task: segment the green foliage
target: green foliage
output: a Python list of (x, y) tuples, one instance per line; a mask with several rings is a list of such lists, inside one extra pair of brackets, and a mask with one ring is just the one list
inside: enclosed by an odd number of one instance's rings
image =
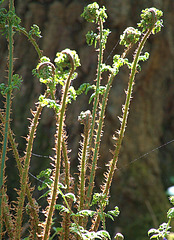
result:
[(97, 232), (89, 231), (86, 230), (82, 227), (80, 227), (81, 236), (79, 233), (79, 228), (76, 228), (78, 227), (74, 224), (72, 224), (70, 230), (71, 228), (71, 232), (75, 233), (80, 236), (82, 240), (100, 239), (111, 239), (111, 238), (108, 232), (104, 230), (101, 230)]
[[(88, 31), (88, 33), (86, 35), (86, 41), (89, 46), (93, 45), (94, 44), (95, 49), (97, 46), (97, 42), (99, 41), (100, 37), (97, 33), (95, 33), (92, 31)], [(108, 37), (110, 33), (111, 33), (109, 29), (104, 29), (103, 32), (103, 37), (101, 41), (102, 41), (103, 48), (105, 48), (105, 47), (107, 40)]]
[(47, 191), (42, 195), (41, 195), (39, 199), (44, 198), (42, 197), (47, 197), (50, 191), (51, 185), (53, 182), (51, 178), (50, 178), (52, 170), (51, 169), (47, 169), (42, 171), (37, 176), (38, 179), (44, 179), (44, 182), (43, 180), (39, 180), (42, 182), (41, 186), (38, 186), (38, 189), (39, 191), (47, 189)]
[[(71, 63), (69, 58), (67, 54), (64, 53), (67, 52), (72, 55), (72, 56), (74, 63), (74, 70), (76, 70), (76, 68), (80, 66), (80, 59), (76, 52), (76, 51), (73, 50), (73, 51), (69, 49), (65, 49), (64, 51), (60, 52), (59, 51), (56, 55), (55, 61), (54, 59), (56, 69), (55, 72), (55, 81), (56, 85), (58, 83), (62, 85), (64, 85), (65, 82), (70, 72), (71, 68)], [(75, 72), (74, 71), (72, 78), (73, 79), (75, 79), (77, 77), (77, 73)], [(75, 99), (75, 97), (71, 97), (74, 99)], [(70, 100), (69, 102), (71, 102)], [(72, 94), (73, 96), (73, 93)]]
[(0, 20), (1, 32), (3, 33), (2, 29), (3, 31), (7, 23), (7, 10), (5, 8), (1, 8), (0, 11)]
[(12, 78), (12, 80), (11, 84), (7, 86), (3, 83), (0, 84), (0, 88), (1, 92), (2, 95), (6, 95), (7, 93), (11, 92), (15, 89), (19, 90), (22, 82), (23, 80), (21, 79), (23, 78), (18, 75), (18, 74), (14, 74)]
[(39, 104), (43, 107), (48, 106), (46, 107), (55, 109), (56, 112), (59, 112), (60, 108), (60, 104), (57, 104), (56, 101), (48, 98), (44, 98), (46, 97), (44, 95), (40, 95), (39, 100)]
[(40, 38), (42, 37), (41, 34), (41, 32), (39, 28), (36, 24), (33, 24), (33, 26), (31, 26), (31, 30), (29, 32), (29, 37), (34, 36), (36, 36)]
[(140, 23), (138, 23), (138, 27), (141, 27), (143, 32), (147, 31), (148, 29), (152, 29), (152, 33), (154, 34), (160, 31), (162, 26), (163, 21), (164, 20), (160, 19), (163, 15), (163, 13), (162, 11), (157, 9), (153, 7), (154, 8), (147, 8), (144, 10), (142, 10), (141, 19)]
[(169, 232), (168, 230), (172, 227), (169, 227), (167, 223), (164, 223), (160, 225), (158, 229), (155, 229), (153, 228), (148, 231), (148, 235), (153, 235), (149, 238), (152, 239), (165, 239), (169, 233)]
[(102, 41), (103, 48), (105, 49), (105, 48), (107, 41), (108, 37), (111, 32), (109, 29), (103, 29), (103, 33), (102, 36), (103, 36), (101, 41)]
[(69, 213), (70, 213), (69, 209), (64, 206), (65, 205), (56, 204), (55, 207), (55, 209), (59, 210), (60, 212)]
[(117, 233), (115, 237), (114, 238), (114, 239), (119, 240), (124, 240), (124, 236), (120, 233)]
[(89, 46), (91, 46), (94, 42), (94, 46), (96, 49), (98, 37), (97, 33), (95, 33), (92, 31), (88, 31), (88, 33), (86, 35), (86, 41)]
[(80, 216), (85, 217), (83, 216), (90, 217), (92, 218), (96, 213), (96, 211), (88, 210), (83, 210), (79, 211), (76, 215), (76, 216)]
[(79, 88), (76, 90), (76, 94), (79, 95), (83, 93), (84, 91), (87, 96), (88, 91), (91, 90), (95, 90), (96, 86), (95, 88), (95, 85), (91, 85), (88, 83), (85, 83), (81, 84)]
[(98, 204), (104, 207), (109, 204), (109, 202), (106, 194), (99, 193), (95, 193), (93, 196), (92, 203), (91, 204), (93, 205)]
[(5, 8), (1, 8), (0, 11), (0, 24), (2, 35), (6, 35), (7, 39), (9, 35), (8, 34), (9, 25), (10, 23), (13, 27), (17, 28), (20, 28), (19, 23), (20, 25), (21, 19), (15, 14), (14, 10), (9, 10), (8, 12)]
[(85, 18), (85, 20), (89, 22), (93, 22), (97, 23), (100, 17), (103, 22), (104, 22), (107, 17), (106, 10), (104, 6), (101, 8), (100, 9), (98, 3), (94, 2), (95, 3), (90, 4), (86, 7), (84, 8), (84, 12), (80, 15)]
[(174, 196), (172, 196), (169, 198), (171, 203), (172, 204), (174, 205)]
[(58, 73), (63, 75), (65, 72), (69, 72), (71, 68), (71, 64), (69, 58), (67, 54), (64, 53), (67, 52), (72, 55), (72, 56), (74, 63), (74, 70), (76, 70), (76, 68), (80, 66), (80, 59), (77, 53), (73, 50), (74, 51), (67, 49), (65, 49), (65, 50), (61, 52), (56, 54), (56, 57), (54, 61), (56, 65), (57, 71)]
[(139, 57), (139, 61), (147, 61), (149, 57), (149, 53), (147, 52), (145, 52), (144, 55), (140, 55)]
[[(171, 221), (174, 217), (174, 207), (173, 207), (169, 209), (167, 213), (168, 222), (166, 223), (162, 223), (159, 227), (158, 229), (153, 228), (148, 231), (148, 235), (150, 236), (150, 239), (155, 239), (160, 240), (161, 238), (163, 239), (167, 239), (167, 237), (170, 233), (171, 225), (170, 227)], [(174, 196), (173, 196), (169, 198), (170, 202), (174, 205)]]
[(76, 196), (72, 193), (67, 193), (64, 195), (66, 199), (67, 198), (74, 200), (72, 201), (75, 202), (77, 201)]
[(33, 74), (39, 78), (40, 82), (45, 84), (46, 85), (53, 81), (54, 66), (50, 61), (51, 60), (47, 57), (43, 56), (40, 60), (40, 62), (37, 66), (36, 69), (33, 69)]
[(174, 218), (174, 206), (172, 209), (171, 207), (167, 213), (167, 217), (170, 218)]
[(132, 27), (128, 27), (123, 33), (120, 37), (120, 44), (126, 46), (127, 48), (130, 44), (134, 44), (138, 41), (139, 41), (141, 34), (141, 32), (139, 30)]
[(52, 183), (52, 179), (50, 178), (52, 171), (52, 170), (48, 168), (49, 169), (44, 170), (39, 173), (39, 175), (37, 175), (38, 180), (39, 179), (44, 178), (44, 181), (42, 181), (42, 185), (37, 188), (40, 190), (42, 190), (48, 187), (50, 188), (50, 187)]
[(95, 98), (97, 94), (99, 94), (103, 95), (105, 91), (106, 87), (104, 86), (100, 86), (99, 89), (96, 90), (91, 96), (89, 100), (89, 105), (91, 103), (94, 98)]
[(114, 210), (111, 210), (107, 212), (106, 217), (108, 217), (114, 221), (114, 218), (112, 217), (119, 217), (117, 216), (121, 213), (120, 212), (117, 206), (116, 206)]
[[(86, 36), (87, 45), (94, 45), (97, 49), (98, 55), (97, 78), (93, 84), (86, 83), (82, 83), (76, 91), (73, 85), (73, 80), (78, 77), (76, 70), (80, 65), (80, 59), (75, 50), (66, 49), (57, 53), (53, 64), (47, 56), (43, 56), (34, 38), (42, 36), (39, 27), (34, 24), (28, 32), (24, 28), (20, 26), (21, 19), (16, 15), (12, 0), (10, 0), (10, 8), (8, 12), (5, 8), (0, 9), (0, 26), (2, 34), (5, 34), (9, 43), (9, 68), (8, 83), (1, 83), (0, 88), (1, 94), (6, 97), (7, 101), (6, 106), (6, 115), (0, 114), (2, 125), (2, 131), (4, 136), (3, 145), (1, 170), (0, 203), (2, 211), (0, 215), (0, 231), (5, 223), (5, 230), (11, 239), (21, 239), (22, 225), (23, 221), (24, 203), (28, 199), (25, 210), (30, 220), (30, 232), (26, 239), (38, 239), (37, 235), (44, 240), (49, 239), (53, 239), (56, 235), (62, 239), (111, 239), (110, 235), (106, 230), (106, 219), (109, 218), (114, 221), (120, 212), (117, 206), (114, 210), (105, 211), (109, 203), (109, 194), (116, 165), (126, 126), (134, 83), (135, 75), (140, 67), (138, 62), (147, 60), (149, 56), (149, 52), (142, 53), (143, 48), (146, 41), (150, 34), (158, 32), (162, 25), (162, 11), (152, 8), (143, 10), (141, 15), (142, 19), (138, 26), (142, 28), (142, 32), (132, 27), (127, 28), (120, 37), (120, 44), (126, 47), (122, 55), (114, 55), (112, 65), (107, 65), (103, 63), (103, 56), (110, 30), (104, 28), (103, 24), (107, 18), (106, 10), (104, 6), (100, 8), (97, 2), (88, 5), (84, 10), (82, 15), (88, 22), (97, 23), (97, 32), (89, 31)], [(21, 161), (13, 135), (9, 126), (10, 120), (11, 93), (15, 89), (19, 89), (23, 79), (17, 74), (13, 74), (13, 34), (18, 31), (25, 35), (33, 45), (39, 56), (39, 63), (33, 71), (33, 75), (38, 78), (41, 84), (45, 84), (45, 92), (39, 96), (36, 106), (36, 111), (32, 111), (33, 116), (28, 134), (25, 154)], [(95, 194), (95, 177), (106, 110), (107, 103), (113, 80), (120, 70), (125, 64), (130, 71), (130, 74), (122, 116), (120, 120), (121, 125), (118, 131), (113, 157), (107, 165), (107, 169), (103, 177), (105, 183), (101, 183), (101, 191)], [(42, 191), (42, 197), (47, 199), (48, 205), (43, 212), (45, 217), (44, 222), (41, 222), (39, 215), (39, 206), (32, 196), (33, 189), (28, 182), (28, 177), (33, 146), (37, 128), (43, 107), (51, 108), (55, 114), (56, 123), (55, 146), (54, 145), (55, 155), (51, 159), (51, 168), (41, 171), (37, 178), (41, 183), (37, 190)], [(66, 126), (65, 122), (67, 105), (76, 100), (78, 96), (83, 93), (87, 94), (92, 91), (89, 97), (89, 103), (93, 103), (93, 107), (92, 111), (82, 111), (78, 120), (84, 127), (84, 131), (82, 135), (83, 140), (79, 152), (79, 178), (76, 183), (71, 176), (70, 160), (68, 154), (67, 138), (65, 130)], [(19, 196), (16, 203), (16, 208), (11, 210), (6, 191), (6, 178), (4, 174), (4, 166), (8, 144), (8, 138), (9, 138), (19, 171), (20, 183)], [(170, 208), (167, 214), (169, 221), (160, 225), (159, 229), (151, 229), (149, 232), (151, 239), (165, 238), (169, 232), (171, 219), (174, 218), (174, 208)], [(138, 47), (135, 51), (132, 63), (126, 58), (132, 45), (137, 43)], [(61, 96), (58, 100), (56, 94), (57, 84), (61, 90)], [(102, 85), (102, 75), (104, 72), (107, 77), (106, 85)], [(121, 240), (125, 239), (121, 233), (117, 233), (114, 239)], [(61, 218), (54, 216), (54, 209), (59, 211)], [(15, 214), (15, 218), (11, 218), (11, 212)], [(58, 221), (58, 227), (52, 227)], [(2, 214), (8, 218), (4, 221)], [(172, 204), (174, 202), (173, 198), (170, 198)], [(50, 229), (54, 230), (53, 235)], [(98, 229), (101, 224), (101, 230)]]

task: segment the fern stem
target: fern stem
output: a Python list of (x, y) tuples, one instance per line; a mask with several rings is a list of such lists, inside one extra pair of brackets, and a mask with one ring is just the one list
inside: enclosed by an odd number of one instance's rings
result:
[(24, 28), (15, 28), (16, 30), (22, 33), (27, 37), (34, 47), (40, 59), (43, 55), (42, 52), (39, 47), (38, 44), (37, 44), (35, 39), (31, 36), (29, 34)]
[(3, 193), (3, 207), (2, 211), (3, 215), (3, 219), (5, 223), (6, 227), (6, 232), (7, 232), (10, 239), (13, 239), (14, 234), (13, 229), (14, 231), (14, 225), (11, 214), (10, 214), (8, 202), (8, 198), (5, 192), (4, 188), (2, 189)]
[[(102, 130), (104, 122), (105, 112), (107, 104), (109, 94), (112, 84), (115, 75), (112, 73), (111, 72), (108, 78), (108, 83), (107, 83), (105, 92), (102, 100), (101, 107), (100, 115), (97, 132), (96, 135), (94, 150), (92, 163), (93, 163), (90, 177), (89, 181), (89, 185), (87, 193), (87, 200), (86, 202), (88, 208), (90, 203), (90, 202), (94, 185), (95, 173), (99, 151), (100, 147), (100, 143), (102, 134)], [(125, 58), (132, 45), (130, 45), (124, 52), (122, 55), (122, 58)]]
[[(4, 177), (4, 171), (6, 155), (8, 142), (8, 135), (10, 118), (10, 114), (11, 96), (11, 92), (10, 90), (7, 94), (6, 99), (6, 108), (5, 121), (5, 125), (3, 139), (2, 155), (0, 165), (0, 232), (2, 228), (2, 192)], [(9, 21), (8, 34), (8, 39), (9, 45), (8, 43), (9, 53), (9, 60), (8, 79), (8, 86), (10, 86), (12, 82), (13, 72), (13, 25), (12, 21)], [(13, 0), (10, 0), (9, 3), (9, 11), (14, 11), (14, 4)]]
[[(62, 150), (64, 162), (65, 174), (65, 180), (66, 190), (65, 188), (66, 193), (69, 193), (70, 191), (70, 183), (71, 179), (70, 172), (70, 163), (68, 157), (68, 152), (66, 142), (66, 138), (65, 133), (63, 133), (62, 146)], [(63, 217), (62, 224), (64, 230), (63, 233), (63, 239), (65, 240), (69, 240), (70, 238), (70, 223), (71, 225), (70, 213), (67, 213), (65, 212), (62, 217)], [(70, 204), (70, 201), (67, 202)]]
[[(13, 153), (15, 157), (20, 176), (22, 175), (22, 167), (19, 154), (17, 148), (17, 146), (14, 140), (12, 131), (13, 130), (9, 129), (9, 133), (8, 137), (13, 151)], [(35, 207), (34, 200), (32, 198), (29, 186), (27, 184), (26, 188), (26, 192), (29, 203), (32, 209), (33, 214), (32, 215), (33, 218), (35, 223), (36, 231), (38, 234), (39, 232), (38, 226), (39, 224), (39, 220), (37, 212)], [(3, 123), (5, 122), (1, 112), (0, 113), (0, 119), (2, 122)]]
[(80, 234), (81, 239), (84, 239), (82, 235), (80, 227), (76, 219), (72, 210), (71, 211), (71, 207), (70, 207), (68, 202), (65, 196), (59, 187), (58, 189), (64, 201), (67, 208), (68, 208), (69, 212), (71, 215), (72, 219), (76, 226), (78, 230), (79, 236)]
[[(96, 93), (93, 106), (92, 114), (92, 118), (91, 127), (89, 135), (89, 152), (92, 147), (93, 136), (94, 134), (94, 129), (96, 121), (96, 114), (99, 101), (99, 90), (101, 79), (101, 66), (103, 59), (103, 40), (102, 42), (103, 34), (103, 22), (101, 18), (99, 20), (99, 24), (100, 40), (99, 53), (98, 60), (97, 75), (96, 92)], [(95, 177), (96, 164), (95, 159), (93, 162), (92, 160), (92, 165), (90, 173), (90, 183), (92, 183), (92, 185), (89, 184), (89, 186), (87, 194), (87, 199), (90, 199), (93, 187), (93, 174)]]
[[(64, 131), (61, 133), (63, 134), (62, 141), (62, 152), (64, 160), (65, 176), (66, 191), (68, 194), (70, 187), (70, 164), (68, 156), (68, 152), (67, 148), (66, 137), (67, 139), (66, 132)], [(55, 95), (54, 94), (52, 90), (51, 92), (51, 96), (54, 101), (56, 101)], [(57, 122), (59, 122), (59, 116), (57, 116), (56, 119)], [(55, 113), (56, 115), (56, 112)]]
[[(104, 186), (101, 187), (103, 194), (107, 194), (105, 195), (108, 196), (113, 177), (115, 171), (119, 153), (122, 142), (124, 135), (125, 130), (128, 116), (130, 103), (131, 99), (136, 71), (137, 66), (139, 59), (140, 54), (143, 48), (146, 41), (150, 35), (153, 28), (153, 27), (149, 29), (143, 37), (139, 44), (139, 45), (136, 51), (132, 65), (131, 73), (129, 79), (128, 87), (125, 103), (123, 110), (123, 118), (122, 120), (118, 138), (116, 146), (114, 153), (113, 159), (111, 161), (109, 165), (109, 168), (107, 173), (105, 173), (105, 181)], [(93, 226), (91, 230), (97, 231), (97, 230), (99, 226), (100, 220), (99, 214), (93, 222)]]
[(54, 181), (53, 183), (51, 196), (50, 203), (48, 208), (48, 212), (45, 224), (44, 231), (43, 239), (46, 240), (49, 238), (50, 229), (51, 229), (52, 218), (54, 211), (57, 195), (58, 185), (59, 181), (60, 169), (61, 158), (62, 140), (62, 136), (64, 121), (64, 116), (66, 107), (66, 103), (68, 91), (70, 85), (72, 74), (73, 76), (74, 69), (74, 65), (73, 58), (70, 53), (64, 52), (61, 53), (63, 53), (67, 54), (69, 56), (71, 63), (72, 68), (71, 69), (70, 73), (66, 82), (64, 91), (63, 93), (61, 107), (59, 120), (57, 134), (56, 154), (56, 164), (55, 168)]
[(108, 195), (112, 180), (115, 168), (116, 168), (116, 164), (117, 162), (120, 149), (124, 135), (125, 130), (128, 116), (129, 112), (129, 108), (133, 89), (134, 82), (136, 71), (137, 66), (139, 59), (140, 54), (143, 48), (146, 41), (150, 35), (152, 30), (152, 28), (147, 31), (147, 32), (144, 36), (139, 44), (138, 48), (135, 55), (132, 65), (131, 73), (130, 75), (127, 93), (126, 99), (123, 112), (123, 118), (121, 124), (120, 131), (113, 158), (109, 171), (109, 172), (105, 187), (103, 191), (104, 194)]
[[(69, 162), (67, 146), (66, 139), (66, 134), (63, 130), (62, 135), (62, 153), (64, 161), (65, 177), (66, 193), (69, 193), (70, 189), (70, 183), (71, 179), (70, 172), (70, 162)], [(70, 213), (64, 213), (62, 217), (63, 218), (62, 222), (62, 226), (64, 230), (62, 233), (61, 237), (65, 240), (68, 240), (70, 236), (70, 229), (69, 227), (71, 222), (70, 217)], [(53, 91), (51, 91), (51, 96), (54, 101), (56, 100), (55, 95)], [(56, 119), (57, 122), (59, 122), (59, 116), (57, 116)], [(69, 206), (68, 204), (68, 208), (70, 208)]]
[[(36, 112), (34, 113), (34, 117), (31, 123), (30, 131), (27, 141), (28, 139), (28, 141), (25, 158), (24, 161), (24, 165), (21, 178), (21, 188), (19, 196), (19, 200), (17, 210), (16, 222), (15, 227), (16, 225), (15, 234), (15, 238), (16, 240), (20, 239), (21, 229), (22, 218), (23, 208), (25, 198), (25, 194), (27, 186), (28, 180), (28, 173), (31, 155), (32, 150), (33, 146), (33, 142), (35, 137), (35, 134), (39, 119), (41, 113), (43, 108), (40, 104), (37, 108)], [(45, 97), (47, 98), (49, 94), (50, 93), (46, 92)]]
[(63, 155), (65, 167), (65, 176), (66, 192), (68, 193), (70, 189), (70, 177), (71, 179), (70, 174), (70, 163), (68, 157), (68, 152), (66, 144), (65, 139), (66, 138), (64, 134), (63, 133), (62, 148)]
[(96, 93), (93, 106), (92, 116), (92, 120), (90, 133), (89, 138), (89, 146), (91, 147), (92, 142), (93, 138), (94, 129), (96, 121), (96, 115), (99, 99), (99, 90), (101, 79), (101, 66), (103, 59), (103, 40), (102, 42), (103, 34), (103, 22), (101, 18), (99, 20), (99, 24), (100, 40), (99, 53), (98, 60), (97, 75), (96, 92)]
[(101, 106), (101, 110), (100, 115), (98, 126), (97, 133), (95, 141), (94, 153), (93, 154), (92, 165), (91, 172), (89, 180), (89, 184), (87, 194), (87, 199), (86, 204), (89, 206), (91, 198), (94, 185), (95, 174), (95, 170), (96, 168), (99, 151), (100, 146), (100, 142), (102, 130), (104, 119), (105, 112), (108, 98), (109, 92), (113, 81), (114, 75), (112, 74), (110, 74), (106, 88), (105, 94), (104, 94)]
[(88, 134), (84, 136), (83, 148), (82, 153), (81, 163), (80, 172), (80, 192), (79, 190), (80, 196), (79, 211), (83, 209), (84, 202), (85, 186), (85, 181), (86, 165), (86, 160), (88, 145)]
[(84, 113), (85, 115), (83, 119), (79, 119), (84, 125), (84, 131), (83, 142), (82, 147), (83, 145), (82, 151), (82, 155), (79, 157), (81, 157), (80, 162), (80, 175), (79, 179), (80, 179), (79, 197), (80, 201), (79, 206), (79, 211), (84, 209), (85, 193), (85, 188), (86, 170), (86, 161), (88, 156), (89, 144), (89, 134), (92, 117), (91, 116), (91, 112), (89, 111), (87, 111)]

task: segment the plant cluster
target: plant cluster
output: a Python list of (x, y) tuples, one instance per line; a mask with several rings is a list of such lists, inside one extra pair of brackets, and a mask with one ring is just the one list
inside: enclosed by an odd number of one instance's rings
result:
[[(167, 238), (170, 234), (171, 225), (171, 221), (174, 217), (174, 207), (172, 207), (168, 210), (167, 215), (168, 221), (167, 223), (163, 223), (158, 227), (160, 228), (156, 229), (153, 228), (148, 231), (148, 235), (150, 236), (150, 239), (155, 239), (160, 240), (162, 239), (167, 240)], [(174, 196), (171, 196), (169, 199), (172, 205), (174, 205)]]
[[(84, 83), (76, 90), (71, 82), (77, 78), (76, 70), (80, 65), (80, 60), (76, 52), (69, 49), (57, 53), (53, 64), (42, 52), (35, 41), (35, 37), (41, 37), (41, 33), (37, 25), (33, 25), (28, 33), (20, 24), (20, 18), (16, 16), (13, 0), (9, 0), (9, 11), (3, 8), (0, 11), (0, 26), (2, 34), (6, 36), (8, 43), (9, 54), (8, 61), (8, 84), (2, 83), (0, 86), (1, 93), (6, 100), (4, 108), (0, 110), (1, 130), (3, 139), (2, 146), (0, 168), (0, 227), (1, 237), (7, 234), (10, 239), (19, 239), (23, 238), (22, 234), (23, 216), (25, 211), (28, 216), (30, 225), (29, 234), (25, 239), (52, 239), (57, 236), (58, 239), (112, 239), (106, 228), (106, 218), (113, 219), (119, 215), (119, 211), (118, 207), (111, 211), (106, 211), (106, 207), (109, 203), (109, 195), (113, 177), (116, 167), (121, 146), (125, 131), (133, 88), (135, 76), (139, 68), (139, 62), (148, 59), (149, 55), (148, 53), (141, 54), (145, 43), (151, 34), (160, 31), (162, 24), (161, 16), (162, 12), (154, 8), (146, 9), (142, 11), (140, 24), (138, 24), (139, 30), (132, 27), (127, 28), (120, 37), (120, 44), (125, 46), (123, 54), (114, 56), (112, 65), (106, 65), (103, 61), (103, 56), (110, 30), (104, 28), (104, 23), (107, 18), (105, 7), (100, 8), (96, 2), (88, 5), (82, 14), (86, 21), (96, 24), (97, 28), (97, 32), (88, 32), (86, 36), (87, 43), (94, 46), (98, 54), (97, 77), (92, 86), (88, 83)], [(13, 133), (10, 127), (10, 118), (13, 90), (20, 87), (22, 79), (19, 75), (13, 74), (13, 58), (14, 36), (17, 32), (21, 32), (27, 37), (37, 51), (39, 59), (39, 63), (33, 73), (45, 87), (45, 93), (40, 95), (30, 123), (25, 153), (24, 157), (20, 157)], [(114, 139), (115, 143), (115, 149), (113, 152), (113, 157), (107, 164), (107, 169), (104, 175), (101, 185), (100, 192), (95, 192), (95, 180), (97, 164), (99, 158), (100, 144), (102, 137), (103, 128), (107, 103), (112, 84), (115, 77), (124, 64), (130, 69), (130, 74), (125, 99), (125, 103), (122, 109), (122, 115), (120, 118), (120, 129), (116, 131)], [(37, 202), (32, 196), (33, 190), (30, 185), (28, 177), (29, 173), (30, 161), (35, 137), (37, 133), (37, 128), (44, 107), (52, 108), (55, 114), (56, 122), (55, 144), (54, 148), (55, 154), (50, 160), (50, 168), (43, 171), (36, 177), (42, 181), (42, 183), (38, 190), (45, 190), (44, 196), (47, 200), (48, 205), (42, 212), (46, 218), (41, 222), (40, 218), (40, 207)], [(91, 111), (87, 109), (79, 114), (78, 122), (84, 126), (79, 152), (79, 172), (78, 181), (76, 182), (70, 172), (70, 160), (68, 148), (68, 138), (65, 125), (66, 111), (68, 105), (84, 92), (86, 93), (90, 90), (94, 91), (90, 97), (89, 102), (93, 102), (93, 107)], [(18, 197), (15, 203), (15, 208), (11, 209), (7, 194), (6, 180), (5, 171), (4, 171), (8, 153), (11, 148), (19, 171), (20, 183), (20, 187), (17, 191)], [(134, 44), (136, 49), (131, 62), (127, 57), (129, 52)], [(61, 99), (56, 99), (56, 87), (58, 84), (61, 88)], [(102, 73), (107, 72), (108, 76), (106, 85), (102, 85)], [(125, 238), (121, 233), (117, 233), (115, 239), (120, 240)], [(60, 221), (56, 225), (57, 219), (55, 212), (59, 212)], [(8, 142), (11, 146), (9, 150), (8, 146)], [(25, 203), (27, 198), (28, 204)]]

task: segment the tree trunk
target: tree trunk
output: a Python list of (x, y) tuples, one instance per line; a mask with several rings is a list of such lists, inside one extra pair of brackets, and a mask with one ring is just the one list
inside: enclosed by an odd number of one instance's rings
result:
[[(174, 86), (172, 82), (174, 49), (173, 42), (174, 31), (173, 24), (174, 5), (172, 0), (146, 1), (132, 0), (111, 0), (109, 1), (97, 1), (101, 5), (106, 5), (108, 20), (105, 26), (109, 28), (112, 32), (109, 38), (106, 52), (104, 58), (109, 64), (113, 55), (121, 52), (122, 47), (118, 45), (119, 36), (127, 26), (136, 26), (136, 22), (140, 20), (139, 16), (142, 9), (153, 6), (160, 9), (164, 12), (164, 27), (161, 33), (150, 37), (146, 46), (145, 50), (150, 52), (150, 59), (146, 62), (141, 64), (142, 70), (136, 77), (129, 118), (117, 169), (111, 191), (111, 207), (119, 206), (121, 212), (120, 216), (114, 223), (109, 222), (108, 227), (112, 233), (122, 230), (127, 240), (147, 240), (147, 231), (152, 227), (156, 227), (165, 220), (168, 203), (165, 190), (171, 184), (170, 180), (173, 175), (174, 164), (172, 157), (174, 153), (173, 142), (161, 148), (160, 146), (173, 139), (174, 125)], [(75, 49), (81, 57), (81, 66), (77, 80), (73, 83), (76, 89), (83, 82), (91, 82), (96, 76), (96, 64), (97, 58), (96, 53), (92, 47), (88, 47), (85, 41), (85, 35), (92, 25), (86, 23), (80, 16), (87, 1), (55, 1), (50, 0), (30, 1), (17, 0), (15, 4), (17, 14), (22, 18), (22, 25), (29, 30), (31, 25), (35, 23), (40, 27), (43, 36), (39, 43), (45, 55), (53, 60), (57, 52), (66, 48)], [(29, 111), (37, 100), (42, 88), (31, 72), (38, 62), (38, 58), (31, 44), (22, 35), (16, 34), (15, 41), (15, 73), (21, 74), (24, 80), (20, 92), (16, 92), (13, 104), (15, 110), (12, 123), (13, 129), (19, 142), (19, 150), (24, 151), (25, 140), (21, 136), (26, 137), (28, 132), (26, 119), (31, 116)], [(96, 185), (99, 186), (102, 174), (105, 169), (105, 165), (112, 156), (108, 151), (113, 149), (113, 143), (112, 136), (115, 130), (119, 128), (119, 121), (117, 117), (121, 115), (121, 108), (125, 98), (124, 89), (126, 89), (129, 74), (126, 68), (115, 80), (110, 94), (109, 103), (107, 108), (103, 139)], [(80, 136), (80, 126), (77, 120), (79, 113), (89, 109), (87, 96), (81, 96), (69, 107), (66, 120), (70, 146), (73, 150), (71, 156), (74, 168), (78, 165), (77, 158)], [(51, 111), (45, 108), (43, 120), (41, 120), (42, 131), (38, 131), (34, 149), (35, 153), (42, 155), (50, 155), (53, 147), (54, 123), (54, 118)], [(1, 36), (0, 43), (0, 61), (1, 83), (5, 72), (7, 48), (5, 38)], [(49, 165), (49, 160), (45, 158), (38, 158), (33, 156), (30, 172), (38, 174), (40, 170)], [(7, 165), (7, 170), (11, 176), (9, 166), (14, 166), (13, 159), (9, 158)], [(8, 185), (13, 187), (13, 177)]]

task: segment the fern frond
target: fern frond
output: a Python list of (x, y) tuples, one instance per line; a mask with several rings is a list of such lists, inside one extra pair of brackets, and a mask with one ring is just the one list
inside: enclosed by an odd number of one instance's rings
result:
[[(39, 104), (37, 108), (35, 114), (34, 112), (34, 117), (29, 128), (29, 134), (27, 138), (27, 144), (26, 153), (24, 159), (24, 164), (21, 176), (20, 182), (21, 186), (18, 200), (19, 198), (17, 209), (15, 228), (15, 237), (16, 239), (20, 239), (21, 231), (22, 218), (23, 212), (23, 208), (26, 190), (27, 189), (28, 177), (28, 173), (31, 156), (33, 145), (34, 140), (37, 127), (37, 126), (39, 122), (39, 118), (41, 114), (43, 107)], [(45, 97), (48, 97), (49, 92), (48, 94), (46, 91)]]
[[(143, 48), (146, 41), (150, 35), (152, 31), (152, 28), (148, 30), (139, 43), (138, 47), (135, 52), (134, 59), (132, 65), (131, 71), (128, 84), (128, 88), (126, 92), (126, 97), (125, 104), (122, 109), (123, 111), (123, 115), (120, 119), (121, 127), (120, 125), (120, 130), (115, 133), (118, 134), (118, 140), (117, 140), (114, 153), (113, 158), (109, 163), (108, 169), (106, 173), (104, 173), (104, 176), (105, 180), (103, 186), (101, 186), (101, 189), (104, 195), (105, 193), (108, 197), (113, 177), (115, 171), (122, 142), (127, 122), (130, 104), (131, 98), (132, 98), (132, 94), (134, 83), (135, 74), (137, 73), (137, 66), (139, 59), (140, 54)], [(99, 223), (99, 217), (97, 217), (93, 226), (94, 229), (98, 229)]]
[[(84, 135), (82, 135), (83, 139), (83, 143), (82, 141), (81, 146), (79, 157), (79, 163), (80, 161), (79, 168), (80, 173), (79, 178), (79, 206), (78, 210), (80, 211), (84, 209), (85, 195), (85, 190), (86, 174), (87, 160), (89, 153), (89, 135), (90, 127), (92, 119), (91, 113), (88, 109), (88, 111), (84, 112), (81, 113), (78, 120), (79, 120), (80, 124), (81, 122), (84, 126)], [(81, 219), (80, 217), (79, 223), (81, 226), (82, 222)]]
[(8, 197), (4, 188), (3, 189), (2, 191), (3, 195), (2, 210), (3, 220), (5, 224), (6, 228), (6, 232), (7, 232), (9, 238), (12, 239), (13, 239), (14, 235), (14, 222), (12, 216), (10, 212), (10, 207), (8, 203)]
[(61, 159), (62, 141), (62, 137), (64, 124), (65, 114), (66, 107), (67, 101), (68, 92), (71, 80), (71, 78), (74, 72), (74, 62), (73, 57), (71, 53), (67, 51), (65, 51), (61, 53), (63, 53), (67, 54), (70, 60), (71, 64), (71, 69), (68, 78), (64, 87), (63, 92), (61, 103), (61, 108), (58, 120), (59, 120), (58, 126), (57, 129), (56, 150), (55, 163), (55, 168), (53, 172), (53, 179), (54, 179), (51, 192), (48, 199), (49, 207), (48, 205), (47, 211), (46, 220), (44, 224), (43, 234), (43, 238), (44, 240), (48, 239), (49, 234), (50, 232), (52, 221), (52, 217), (54, 212), (56, 200), (57, 198), (57, 193), (59, 180), (60, 170)]

